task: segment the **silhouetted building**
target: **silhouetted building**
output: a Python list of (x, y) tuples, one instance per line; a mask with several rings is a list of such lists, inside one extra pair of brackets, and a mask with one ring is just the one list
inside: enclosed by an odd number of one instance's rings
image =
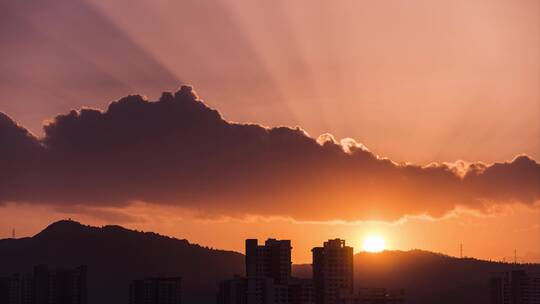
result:
[(217, 301), (220, 304), (245, 304), (260, 303), (262, 304), (281, 303), (276, 301), (276, 292), (275, 288), (283, 285), (275, 285), (272, 278), (262, 277), (249, 277), (235, 276), (233, 279), (221, 281)]
[(18, 275), (13, 275), (9, 276), (0, 277), (0, 303), (13, 304), (19, 304), (19, 280)]
[(4, 277), (0, 277), (0, 303), (15, 304), (34, 304), (35, 293), (34, 286), (35, 286), (33, 276), (29, 275), (13, 274), (13, 275)]
[(247, 304), (246, 290), (247, 292), (247, 278), (240, 276), (235, 276), (233, 279), (221, 281), (219, 286), (219, 290), (217, 298), (217, 304)]
[(266, 278), (262, 277), (249, 279), (252, 281), (256, 280), (255, 285), (258, 289), (255, 298), (248, 299), (248, 277), (236, 276), (232, 279), (223, 281), (220, 284), (217, 303), (222, 304), (247, 304), (249, 300), (252, 303), (276, 303), (299, 304), (314, 304), (314, 293), (312, 280), (291, 278), (288, 285), (278, 284), (274, 284), (272, 278)]
[(87, 304), (87, 284), (86, 280), (87, 274), (87, 270), (86, 266), (82, 266), (71, 269), (50, 269), (45, 265), (34, 266), (34, 271), (33, 275), (27, 275), (15, 274), (11, 276), (0, 278), (0, 304)]
[(71, 269), (51, 269), (46, 265), (34, 266), (34, 288), (35, 292), (34, 297), (35, 304), (87, 304), (87, 266), (81, 266)]
[(182, 279), (179, 277), (150, 277), (140, 280), (135, 280), (130, 283), (129, 290), (129, 304), (182, 304)]
[(292, 263), (291, 258), (291, 249), (292, 249), (290, 240), (285, 240), (267, 239), (264, 245), (258, 245), (258, 239), (247, 239), (245, 244), (246, 248), (246, 277), (268, 277), (273, 279), (275, 284), (287, 284), (291, 276), (291, 267)]
[(247, 239), (245, 243), (246, 260), (246, 304), (284, 303), (288, 298), (288, 288), (287, 284), (290, 279), (291, 273), (291, 245), (290, 240), (285, 240), (267, 239), (264, 245), (258, 245), (258, 240), (254, 239)]
[(291, 244), (290, 240), (284, 240), (268, 239), (264, 245), (259, 245), (257, 239), (248, 239), (246, 242), (246, 277), (235, 276), (232, 280), (221, 281), (217, 298), (218, 304), (313, 304), (313, 286), (311, 280), (304, 280), (296, 279), (291, 277)]
[(394, 291), (390, 291), (385, 288), (361, 288), (357, 294), (353, 295), (346, 296), (342, 296), (339, 300), (339, 304), (401, 304), (405, 303), (405, 291), (402, 289)]
[(490, 295), (492, 304), (540, 304), (540, 273), (527, 272), (522, 270), (515, 270), (515, 271), (496, 273), (492, 274), (490, 281)]
[(313, 257), (313, 279), (315, 294), (315, 303), (320, 304), (337, 304), (340, 297), (350, 297), (354, 293), (353, 268), (353, 248), (345, 245), (345, 241), (339, 239), (325, 241), (323, 247), (316, 247), (312, 249)]
[(290, 304), (315, 304), (315, 293), (312, 279), (302, 279), (292, 278), (288, 286), (288, 300)]

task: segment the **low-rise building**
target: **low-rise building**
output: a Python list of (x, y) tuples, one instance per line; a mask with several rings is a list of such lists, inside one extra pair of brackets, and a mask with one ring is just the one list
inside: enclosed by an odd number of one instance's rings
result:
[(354, 301), (350, 304), (401, 304), (405, 303), (405, 289), (389, 290), (385, 288), (360, 288), (358, 292), (354, 298)]
[(46, 265), (39, 265), (34, 267), (34, 274), (15, 274), (8, 276), (0, 277), (0, 303), (5, 304), (87, 304), (87, 267), (83, 265), (75, 268), (50, 268)]
[(149, 277), (144, 279), (131, 281), (129, 288), (129, 304), (182, 304), (182, 281), (181, 277)]
[(540, 273), (536, 272), (527, 272), (523, 270), (516, 270), (514, 271), (493, 273), (490, 279), (490, 298), (492, 304), (540, 304)]

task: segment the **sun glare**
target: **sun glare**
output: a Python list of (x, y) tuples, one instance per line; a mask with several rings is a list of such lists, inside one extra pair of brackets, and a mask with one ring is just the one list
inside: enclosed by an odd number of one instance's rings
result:
[(370, 236), (369, 236), (364, 240), (363, 245), (363, 247), (364, 251), (371, 252), (382, 252), (385, 248), (385, 241), (381, 237), (374, 235)]

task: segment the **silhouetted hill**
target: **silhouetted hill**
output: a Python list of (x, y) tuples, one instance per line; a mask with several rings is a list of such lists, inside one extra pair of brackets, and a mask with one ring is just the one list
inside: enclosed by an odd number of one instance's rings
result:
[[(244, 255), (235, 252), (211, 249), (154, 233), (133, 231), (118, 226), (90, 227), (71, 221), (58, 221), (33, 237), (29, 238), (0, 240), (0, 273), (31, 272), (33, 265), (43, 263), (53, 266), (73, 266), (84, 264), (89, 265), (89, 304), (127, 304), (129, 280), (152, 275), (179, 275), (184, 276), (185, 303), (214, 304), (219, 280), (230, 278), (235, 274), (244, 274)], [(421, 304), (442, 303), (472, 303), (477, 304), (488, 303), (488, 278), (491, 272), (523, 268), (540, 270), (540, 264), (516, 265), (483, 261), (469, 258), (461, 259), (419, 250), (407, 251), (386, 251), (378, 254), (362, 253), (355, 255), (355, 281), (357, 286), (370, 287), (405, 288), (407, 295), (407, 303)], [(300, 277), (311, 277), (311, 265), (294, 265), (293, 274)]]
[[(489, 277), (491, 272), (510, 270), (518, 268), (523, 269), (535, 269), (540, 272), (540, 264), (530, 264), (516, 265), (505, 263), (492, 262), (468, 258), (461, 259), (440, 254), (418, 250), (410, 251), (385, 251), (381, 253), (369, 253), (363, 252), (355, 255), (354, 261), (355, 265), (355, 283), (357, 287), (373, 287), (406, 288), (407, 303), (423, 304), (434, 303), (442, 304), (469, 303), (479, 304), (489, 303), (488, 284)], [(311, 277), (311, 265), (294, 265), (293, 274), (300, 277)]]
[(55, 266), (75, 266), (81, 264), (88, 264), (89, 304), (118, 304), (127, 303), (128, 295), (128, 285), (130, 280), (151, 275), (180, 275), (184, 277), (185, 303), (214, 303), (218, 281), (244, 272), (244, 258), (241, 254), (229, 251), (215, 250), (192, 244), (185, 240), (180, 240), (163, 236), (153, 233), (146, 233), (130, 230), (117, 226), (105, 226), (101, 228), (82, 225), (73, 221), (58, 221), (33, 237), (14, 240), (10, 239), (0, 240), (0, 273), (31, 272), (34, 264), (46, 263)]

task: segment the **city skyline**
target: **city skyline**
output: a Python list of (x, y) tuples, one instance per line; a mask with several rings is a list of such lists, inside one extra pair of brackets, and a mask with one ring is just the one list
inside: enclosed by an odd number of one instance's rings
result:
[[(387, 251), (376, 253), (362, 252), (353, 255), (345, 240), (335, 239), (321, 241), (311, 250), (312, 258), (310, 264), (294, 264), (290, 255), (297, 245), (289, 240), (267, 239), (263, 244), (254, 239), (241, 240), (245, 245), (245, 254), (200, 246), (195, 243), (149, 232), (136, 231), (117, 226), (92, 227), (70, 220), (63, 220), (51, 224), (37, 235), (31, 238), (1, 240), (0, 302), (11, 304), (28, 304), (61, 298), (64, 304), (85, 303), (88, 296), (88, 303), (142, 303), (169, 304), (191, 303), (226, 304), (314, 304), (318, 303), (361, 304), (434, 303), (459, 303), (474, 299), (476, 303), (510, 304), (515, 303), (535, 303), (540, 295), (540, 264), (519, 264), (479, 260), (467, 257), (459, 258), (418, 250), (409, 252)], [(34, 264), (34, 275), (26, 275)], [(458, 290), (462, 292), (447, 294), (447, 290)], [(52, 284), (50, 292), (42, 287)], [(516, 302), (512, 298), (525, 300)], [(73, 268), (83, 262), (82, 266)]]
[[(387, 244), (385, 239), (382, 239), (381, 234), (372, 233), (372, 229), (364, 233), (356, 241), (337, 236), (331, 236), (328, 230), (326, 234), (329, 240), (338, 238), (347, 242), (353, 250), (353, 254), (366, 253), (377, 254), (386, 251), (403, 251), (403, 252), (420, 250), (430, 251), (420, 248), (411, 248), (407, 249), (397, 248)], [(522, 253), (515, 248), (509, 248), (505, 254), (496, 258), (476, 256), (470, 254), (467, 248), (467, 244), (460, 243), (451, 245), (455, 248), (454, 252), (448, 253), (440, 251), (431, 251), (433, 253), (446, 255), (450, 257), (482, 260), (492, 262), (496, 262), (512, 264), (528, 264), (526, 263), (538, 264), (539, 262), (533, 259), (524, 258)], [(291, 261), (295, 264), (310, 264), (312, 258), (311, 249), (316, 247), (321, 242), (318, 238), (312, 243), (308, 243), (304, 242), (306, 246), (294, 246), (298, 250), (292, 251)], [(227, 247), (217, 247), (201, 242), (197, 242), (197, 244), (203, 246), (220, 250), (229, 250), (241, 253), (245, 248), (245, 242), (238, 238), (236, 246), (231, 248)], [(381, 238), (385, 243), (383, 246), (375, 249), (370, 248), (366, 248), (366, 242), (373, 238)], [(272, 240), (281, 239), (275, 234), (257, 236), (251, 235), (247, 239), (268, 239)], [(7, 237), (7, 233), (5, 239), (23, 239), (29, 237), (36, 236), (34, 235), (23, 236), (17, 235), (13, 236), (12, 234)], [(71, 221), (79, 223), (76, 219), (68, 218), (58, 221)], [(182, 238), (174, 235), (161, 234), (165, 236), (175, 238)], [(133, 228), (138, 231), (153, 231), (143, 229)], [(102, 227), (112, 226), (110, 224), (103, 224)], [(304, 250), (303, 253), (297, 253)], [(41, 231), (42, 227), (37, 231)], [(113, 228), (116, 225), (112, 224)], [(11, 233), (15, 232), (12, 229)]]

